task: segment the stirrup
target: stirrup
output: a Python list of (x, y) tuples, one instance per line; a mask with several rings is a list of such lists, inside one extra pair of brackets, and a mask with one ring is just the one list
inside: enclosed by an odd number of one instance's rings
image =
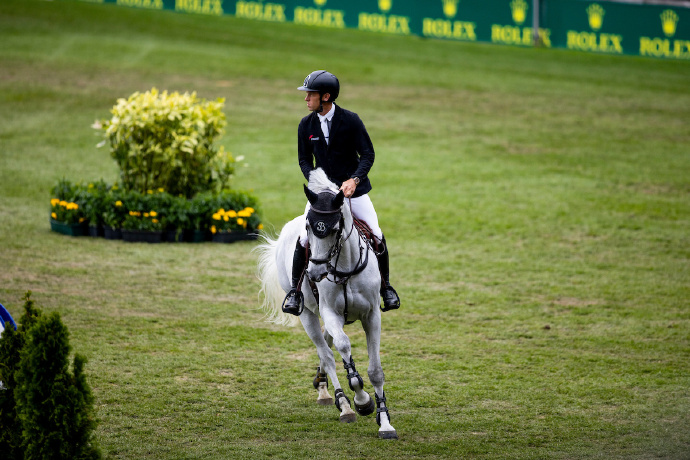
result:
[[(302, 292), (295, 289), (292, 289), (287, 295), (284, 300), (281, 308), (284, 313), (289, 314), (296, 316), (300, 316), (303, 310), (304, 304), (304, 298)], [(289, 299), (294, 298), (297, 304), (296, 306), (291, 304), (287, 304)]]
[[(384, 303), (380, 308), (382, 312), (385, 312), (390, 310), (397, 309), (400, 307), (400, 299), (397, 293), (393, 287), (389, 285), (387, 285), (381, 293), (381, 297), (384, 299)], [(396, 300), (394, 304), (386, 306), (385, 303), (385, 298), (384, 293), (387, 291), (392, 291), (392, 292), (395, 296)]]

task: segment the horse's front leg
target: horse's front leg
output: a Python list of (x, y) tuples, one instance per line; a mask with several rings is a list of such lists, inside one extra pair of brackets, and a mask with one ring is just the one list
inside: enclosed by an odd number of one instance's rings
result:
[(376, 308), (367, 319), (361, 321), (366, 335), (369, 360), (368, 375), (371, 382), (375, 389), (377, 421), (380, 427), (379, 432), (379, 437), (383, 439), (398, 439), (397, 433), (390, 421), (390, 414), (386, 403), (386, 399), (384, 391), (384, 375), (380, 359), (381, 316), (379, 311)]
[[(321, 308), (321, 316), (324, 321), (324, 326), (326, 330), (323, 335), (330, 338), (334, 346), (341, 356), (348, 372), (348, 382), (350, 387), (355, 393), (355, 407), (360, 415), (367, 415), (373, 412), (375, 408), (370, 396), (363, 389), (363, 381), (355, 369), (351, 354), (351, 345), (349, 339), (343, 330), (344, 322), (344, 318), (334, 312), (329, 308)], [(355, 412), (352, 410), (350, 401), (339, 386), (337, 386), (335, 403), (337, 407), (341, 412), (340, 420), (346, 422), (354, 422), (356, 418)]]
[(321, 328), (318, 316), (309, 310), (305, 308), (300, 316), (300, 319), (307, 334), (316, 346), (320, 364), (314, 383), (315, 387), (318, 391), (317, 403), (324, 405), (329, 405), (333, 403), (333, 399), (328, 392), (328, 380), (327, 375), (330, 376), (332, 383), (337, 390), (340, 386), (337, 377), (333, 352), (322, 334)]

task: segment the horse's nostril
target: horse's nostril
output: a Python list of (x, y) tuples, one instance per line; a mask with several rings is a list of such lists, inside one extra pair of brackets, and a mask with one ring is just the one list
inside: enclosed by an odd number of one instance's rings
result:
[(319, 282), (323, 280), (327, 275), (327, 271), (316, 270), (307, 270), (307, 275), (311, 281), (315, 282)]

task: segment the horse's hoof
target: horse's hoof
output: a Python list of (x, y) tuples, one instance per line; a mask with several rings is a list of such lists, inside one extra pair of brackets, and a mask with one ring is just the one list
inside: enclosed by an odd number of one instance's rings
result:
[(354, 412), (350, 414), (341, 415), (340, 418), (340, 422), (345, 423), (352, 423), (356, 421), (356, 415)]
[(375, 411), (376, 407), (372, 397), (370, 398), (368, 403), (360, 406), (355, 401), (355, 408), (357, 412), (360, 416), (366, 416), (371, 414)]
[(379, 438), (384, 439), (390, 439), (397, 440), (398, 438), (397, 432), (394, 430), (392, 431), (379, 431), (378, 434)]
[(322, 399), (317, 399), (317, 403), (320, 405), (333, 405), (334, 401), (333, 402), (333, 398), (326, 398)]

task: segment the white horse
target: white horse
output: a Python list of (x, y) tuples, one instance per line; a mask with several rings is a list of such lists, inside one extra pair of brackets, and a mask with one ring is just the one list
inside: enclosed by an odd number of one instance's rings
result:
[[(304, 190), (312, 206), (306, 219), (302, 215), (284, 225), (277, 240), (263, 233), (263, 242), (256, 249), (259, 254), (259, 275), (264, 308), (270, 321), (285, 325), (296, 325), (296, 316), (284, 314), (281, 309), (282, 301), (291, 289), (291, 274), (294, 249), (299, 233), (307, 226), (310, 256), (306, 274), (318, 291), (318, 301), (305, 279), (301, 287), (304, 297), (305, 307), (299, 318), (306, 332), (316, 346), (320, 362), (314, 384), (319, 391), (318, 404), (330, 404), (333, 400), (327, 390), (329, 377), (335, 388), (335, 404), (339, 411), (341, 422), (354, 422), (357, 418), (337, 378), (332, 344), (343, 359), (350, 388), (354, 393), (355, 408), (360, 415), (368, 415), (376, 411), (380, 437), (384, 439), (397, 439), (397, 433), (391, 424), (384, 391), (384, 376), (379, 355), (380, 347), (381, 317), (379, 296), (381, 280), (373, 249), (355, 228), (350, 206), (344, 202), (344, 196), (320, 168), (310, 174), (309, 184)], [(351, 353), (350, 340), (343, 330), (344, 324), (360, 320), (366, 335), (369, 362), (368, 377), (375, 390), (376, 405), (364, 388), (364, 382), (356, 369)], [(319, 317), (323, 320), (324, 328), (322, 333)]]

